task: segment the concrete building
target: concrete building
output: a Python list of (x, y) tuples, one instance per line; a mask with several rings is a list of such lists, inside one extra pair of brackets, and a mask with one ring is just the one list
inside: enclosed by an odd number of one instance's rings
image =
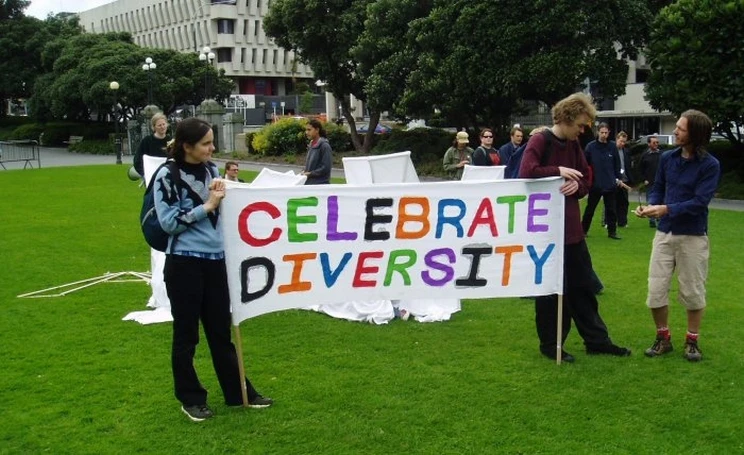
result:
[(656, 111), (645, 99), (645, 85), (650, 69), (646, 62), (645, 58), (641, 53), (637, 61), (628, 61), (628, 74), (626, 84), (626, 93), (615, 100), (605, 100), (599, 107), (598, 120), (608, 123), (612, 134), (622, 131), (626, 132), (631, 139), (650, 134), (672, 134), (675, 127), (676, 118), (670, 113)]
[(131, 32), (135, 43), (143, 47), (171, 49), (184, 52), (197, 52), (205, 46), (210, 47), (215, 56), (214, 65), (236, 82), (235, 95), (285, 96), (294, 90), (294, 81), (306, 83), (315, 90), (313, 74), (310, 68), (296, 60), (293, 52), (287, 51), (273, 43), (263, 32), (262, 21), (269, 9), (272, 0), (117, 0), (107, 4), (79, 13), (81, 26), (89, 33)]

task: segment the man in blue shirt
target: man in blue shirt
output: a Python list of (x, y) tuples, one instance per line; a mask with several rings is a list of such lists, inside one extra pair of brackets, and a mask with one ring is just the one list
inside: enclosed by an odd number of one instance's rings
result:
[(698, 346), (698, 334), (706, 302), (705, 282), (707, 278), (709, 254), (708, 229), (708, 206), (718, 185), (720, 174), (720, 164), (706, 149), (711, 137), (712, 123), (706, 114), (695, 110), (688, 110), (681, 114), (674, 131), (677, 148), (662, 154), (654, 183), (649, 195), (648, 206), (639, 206), (635, 212), (637, 216), (660, 219), (653, 242), (649, 271), (647, 304), (651, 310), (657, 333), (653, 346), (645, 351), (646, 356), (656, 357), (673, 351), (668, 320), (669, 291), (673, 272), (677, 270), (679, 283), (678, 300), (687, 310), (687, 332), (683, 357), (690, 361), (702, 360), (702, 354)]
[(522, 143), (523, 139), (523, 131), (520, 126), (515, 125), (510, 132), (510, 141), (499, 148), (499, 152), (500, 164), (507, 165), (512, 154), (519, 148)]
[(591, 225), (593, 216), (600, 199), (604, 200), (605, 218), (609, 238), (619, 240), (620, 238), (617, 234), (616, 189), (620, 184), (620, 167), (617, 149), (615, 141), (609, 141), (609, 128), (607, 124), (601, 123), (598, 128), (598, 135), (597, 140), (590, 142), (587, 146), (585, 152), (587, 162), (592, 167), (593, 175), (593, 183), (589, 193), (586, 207), (582, 219), (582, 225), (584, 234), (588, 233)]

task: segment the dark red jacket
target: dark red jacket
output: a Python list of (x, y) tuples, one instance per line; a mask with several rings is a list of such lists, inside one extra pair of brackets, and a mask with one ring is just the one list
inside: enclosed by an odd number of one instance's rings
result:
[(560, 140), (550, 132), (551, 138), (551, 144), (552, 152), (545, 166), (541, 166), (542, 157), (546, 147), (546, 140), (544, 134), (536, 134), (531, 137), (524, 152), (519, 173), (519, 178), (540, 178), (556, 176), (560, 176), (559, 166), (575, 169), (582, 173), (583, 177), (579, 182), (578, 192), (566, 197), (565, 206), (565, 243), (569, 245), (579, 243), (584, 239), (579, 204), (579, 200), (588, 194), (590, 183), (588, 178), (589, 172), (589, 167), (578, 140), (570, 141)]

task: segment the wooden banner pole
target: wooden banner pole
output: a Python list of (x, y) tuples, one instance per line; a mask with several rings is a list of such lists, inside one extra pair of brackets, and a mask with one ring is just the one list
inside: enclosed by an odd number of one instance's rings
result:
[(242, 340), (239, 328), (239, 325), (234, 325), (235, 341), (236, 351), (238, 360), (238, 364), (240, 377), (241, 391), (243, 403), (243, 407), (248, 407), (249, 403), (248, 402), (246, 381), (246, 377), (243, 358), (242, 345)]
[(563, 310), (563, 295), (558, 293), (557, 318), (557, 327), (556, 350), (556, 361), (557, 365), (560, 365), (562, 361), (562, 328), (563, 324), (562, 320)]

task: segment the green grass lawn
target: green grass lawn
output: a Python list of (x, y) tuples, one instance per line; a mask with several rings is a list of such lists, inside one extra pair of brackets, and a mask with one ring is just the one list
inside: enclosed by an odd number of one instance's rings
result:
[(517, 299), (463, 301), (463, 310), (449, 322), (428, 324), (397, 320), (381, 326), (342, 321), (308, 311), (285, 311), (247, 320), (241, 326), (246, 367), (259, 391), (277, 400), (274, 407), (262, 410), (226, 408), (204, 342), (198, 348), (196, 362), (217, 417), (201, 424), (192, 423), (181, 412), (173, 395), (170, 365), (170, 323), (145, 326), (120, 319), (131, 311), (144, 310), (150, 289), (143, 283), (103, 284), (56, 299), (18, 299), (19, 294), (116, 271), (149, 269), (149, 252), (137, 226), (142, 190), (125, 178), (126, 167), (116, 165), (0, 172), (1, 201), (0, 248), (2, 252), (0, 342), (0, 453), (277, 453), (296, 454), (585, 453), (666, 454), (689, 453), (744, 453), (744, 388), (741, 383), (744, 370), (744, 281), (738, 276), (744, 256), (739, 229), (744, 223), (744, 212), (713, 211), (710, 216), (711, 266), (708, 293), (709, 306), (699, 340), (705, 359), (696, 365), (681, 358), (685, 322), (683, 309), (675, 303), (671, 308), (671, 326), (677, 350), (665, 358), (647, 359), (641, 352), (652, 343), (655, 332), (645, 301), (647, 268), (653, 230), (631, 214), (629, 227), (618, 231), (624, 240), (610, 241), (596, 219), (588, 240), (597, 271), (607, 287), (599, 302), (614, 341), (634, 349), (630, 358), (590, 357), (583, 353), (580, 336), (573, 330), (565, 348), (577, 356), (576, 364), (556, 365), (538, 354), (532, 301)]

